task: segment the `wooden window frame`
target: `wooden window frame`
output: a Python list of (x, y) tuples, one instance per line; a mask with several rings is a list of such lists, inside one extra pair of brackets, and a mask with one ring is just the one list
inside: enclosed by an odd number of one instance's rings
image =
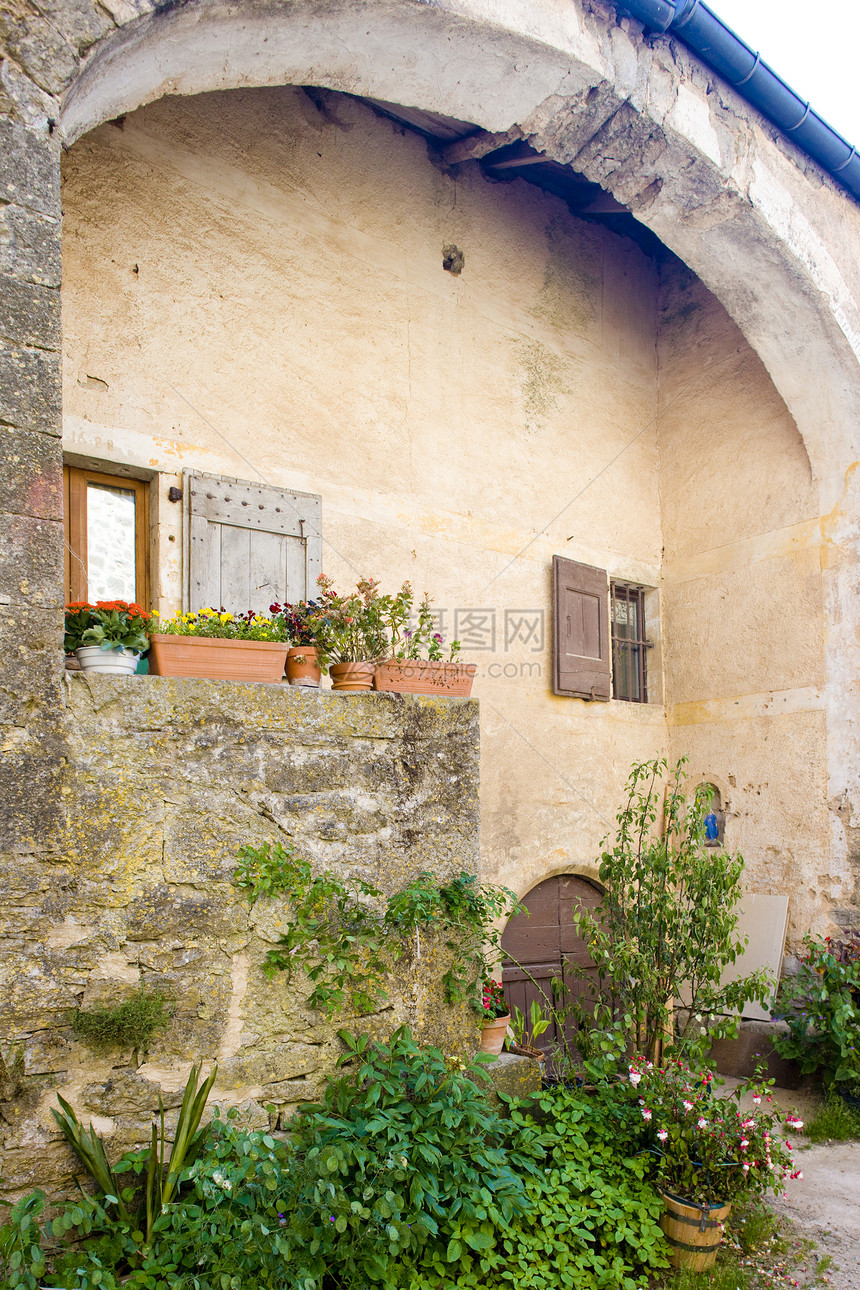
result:
[(88, 601), (87, 544), (87, 487), (91, 483), (135, 492), (135, 561), (136, 579), (135, 600), (145, 610), (149, 610), (150, 598), (149, 546), (149, 484), (142, 480), (64, 464), (64, 581), (66, 601)]
[[(610, 584), (610, 622), (611, 632), (613, 700), (642, 704), (648, 704), (647, 666), (646, 657), (651, 644), (645, 637), (645, 588), (612, 580)], [(616, 602), (635, 605), (637, 609), (637, 622), (638, 632), (635, 638), (623, 637), (616, 634), (616, 621), (614, 606)], [(639, 692), (638, 696), (619, 692), (628, 687), (626, 683), (631, 679), (631, 674), (635, 674)], [(630, 667), (623, 669), (618, 665), (623, 654), (633, 659)]]

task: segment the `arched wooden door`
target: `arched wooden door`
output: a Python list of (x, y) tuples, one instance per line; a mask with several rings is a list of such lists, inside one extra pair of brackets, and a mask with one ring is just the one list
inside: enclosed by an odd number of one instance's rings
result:
[[(502, 947), (506, 957), (503, 963), (503, 980), (506, 997), (512, 1009), (516, 1005), (528, 1019), (533, 999), (546, 1009), (544, 996), (552, 998), (552, 980), (562, 980), (566, 993), (588, 1004), (599, 993), (599, 981), (585, 943), (572, 922), (575, 907), (594, 910), (601, 899), (602, 889), (598, 884), (578, 875), (562, 875), (545, 880), (529, 892), (522, 902), (527, 911), (511, 918), (503, 934)], [(534, 1041), (536, 1046), (547, 1054), (562, 1043), (563, 1038), (554, 1025)], [(571, 1020), (566, 1026), (568, 1044), (575, 1046), (575, 1024)]]

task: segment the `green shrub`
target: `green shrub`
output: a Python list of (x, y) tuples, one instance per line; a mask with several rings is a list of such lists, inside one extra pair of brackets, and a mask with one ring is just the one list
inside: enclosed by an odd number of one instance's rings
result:
[(336, 1270), (338, 1286), (359, 1287), (371, 1282), (388, 1287), (408, 1287), (424, 1281), (426, 1269), (457, 1264), (463, 1250), (479, 1251), (494, 1245), (496, 1234), (529, 1209), (524, 1178), (535, 1169), (530, 1153), (509, 1144), (511, 1125), (497, 1113), (475, 1081), (484, 1078), (480, 1065), (453, 1068), (436, 1049), (418, 1046), (404, 1027), (386, 1044), (372, 1044), (365, 1036), (355, 1040), (342, 1033), (350, 1068), (327, 1088), (323, 1105), (300, 1111), (290, 1138), (302, 1172), (302, 1189), (294, 1196), (291, 1227), (305, 1236), (309, 1252), (324, 1265)]
[(855, 929), (847, 929), (844, 941), (817, 941), (808, 934), (805, 938), (807, 952), (796, 975), (783, 980), (773, 1015), (784, 1017), (789, 1030), (788, 1035), (774, 1035), (774, 1047), (780, 1055), (797, 1061), (803, 1074), (819, 1074), (826, 1082), (843, 1086), (860, 1095), (860, 937)]
[(658, 1221), (663, 1205), (648, 1181), (648, 1157), (637, 1152), (641, 1118), (623, 1086), (604, 1085), (591, 1094), (562, 1087), (541, 1095), (532, 1106), (512, 1107), (512, 1148), (528, 1152), (537, 1168), (525, 1180), (530, 1210), (506, 1229), (497, 1229), (492, 1247), (480, 1253), (464, 1253), (454, 1277), (438, 1261), (432, 1269), (439, 1279), (424, 1283), (449, 1290), (470, 1290), (474, 1287), (498, 1288), (513, 1285), (535, 1290), (638, 1290), (644, 1272), (666, 1267), (665, 1247)]

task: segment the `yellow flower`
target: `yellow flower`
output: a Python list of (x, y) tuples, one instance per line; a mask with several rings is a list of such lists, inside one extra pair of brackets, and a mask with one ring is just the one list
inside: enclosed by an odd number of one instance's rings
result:
[(233, 620), (233, 615), (230, 613), (221, 613), (220, 616), (220, 621), (223, 623), (229, 622)]
[(217, 614), (215, 610), (209, 607), (205, 607), (200, 611), (200, 615), (209, 618), (213, 617)]

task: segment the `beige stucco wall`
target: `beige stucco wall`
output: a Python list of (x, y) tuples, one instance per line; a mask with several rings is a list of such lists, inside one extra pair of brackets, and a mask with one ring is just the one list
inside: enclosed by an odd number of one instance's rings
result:
[[(826, 845), (822, 704), (801, 707), (815, 810), (800, 806), (798, 770), (785, 777), (795, 730), (764, 779), (787, 786), (756, 811), (763, 772), (755, 712), (738, 727), (703, 705), (815, 690), (822, 678), (815, 502), (805, 450), (781, 399), (742, 336), (700, 284), (600, 226), (573, 219), (562, 202), (523, 183), (490, 184), (473, 165), (451, 175), (429, 160), (424, 142), (351, 100), (331, 95), (321, 109), (299, 90), (236, 91), (160, 102), (82, 138), (66, 157), (64, 181), (64, 445), (67, 451), (158, 472), (157, 579), (159, 608), (172, 609), (181, 596), (181, 515), (165, 498), (184, 467), (266, 481), (322, 494), (325, 569), (341, 584), (369, 572), (391, 589), (406, 576), (449, 612), (470, 607), (496, 610), (497, 648), (470, 655), (481, 665), (474, 693), (482, 700), (482, 833), (485, 872), (522, 892), (552, 871), (590, 871), (598, 840), (611, 827), (625, 773), (633, 760), (668, 751), (669, 732), (698, 775), (745, 785), (729, 809), (746, 812), (741, 841), (759, 890), (779, 889), (798, 859), (811, 880)], [(659, 589), (666, 546), (663, 617), (669, 726), (663, 705), (590, 704), (551, 695), (549, 569), (553, 552), (604, 567), (613, 575)], [(547, 640), (542, 652), (503, 648), (505, 610), (543, 610)], [(453, 242), (465, 252), (462, 276), (442, 271), (442, 247)], [(790, 843), (773, 840), (790, 801)], [(794, 605), (790, 633), (779, 625), (778, 602)]]
[[(264, 480), (322, 494), (325, 569), (341, 584), (369, 572), (391, 589), (407, 577), (451, 615), (456, 608), (494, 608), (501, 639), (506, 609), (540, 609), (549, 632), (550, 555), (560, 552), (656, 587), (661, 548), (654, 429), (656, 391), (656, 268), (635, 245), (571, 217), (562, 203), (525, 184), (488, 184), (476, 171), (452, 178), (430, 163), (424, 142), (348, 99), (332, 99), (328, 120), (300, 90), (273, 90), (163, 101), (83, 139), (66, 158), (64, 270), (64, 439), (66, 450), (161, 471), (160, 609), (179, 603), (180, 509), (162, 500), (183, 467)], [(549, 648), (506, 652), (500, 638), (496, 650), (471, 655), (482, 665), (475, 692), (483, 701), (483, 838), (488, 871), (521, 889), (552, 867), (586, 866), (608, 823), (618, 784), (630, 761), (664, 749), (662, 709), (588, 705), (550, 695)], [(463, 249), (466, 267), (458, 278), (442, 270), (442, 246), (453, 242)], [(635, 438), (610, 471), (600, 470)]]
[(660, 450), (661, 502), (664, 525), (663, 616), (667, 708), (672, 756), (688, 755), (693, 776), (719, 785), (728, 814), (727, 839), (744, 853), (751, 890), (790, 895), (790, 931), (794, 941), (811, 923), (821, 928), (832, 905), (850, 897), (849, 872), (831, 857), (826, 802), (826, 753), (824, 630), (822, 611), (822, 530), (808, 457), (796, 426), (761, 365), (719, 303), (690, 272), (673, 259), (663, 267), (660, 298)]

